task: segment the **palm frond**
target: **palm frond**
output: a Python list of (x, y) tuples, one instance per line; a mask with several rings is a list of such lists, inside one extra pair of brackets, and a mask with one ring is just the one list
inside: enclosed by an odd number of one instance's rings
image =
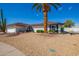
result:
[(48, 7), (48, 11), (51, 12), (51, 7)]
[(61, 7), (61, 4), (59, 3), (40, 3), (42, 4), (38, 3), (35, 3), (32, 8), (32, 9), (36, 7), (36, 11), (39, 12), (37, 11), (42, 10), (43, 6), (47, 11), (51, 11), (51, 6), (52, 6), (57, 10), (60, 5)]
[(58, 6), (61, 6), (61, 4), (59, 3), (54, 3)]
[(38, 7), (38, 3), (35, 3), (32, 7), (33, 10), (37, 5)]
[(50, 13), (51, 12), (51, 8), (49, 4), (47, 4), (47, 9)]
[(38, 5), (36, 8), (37, 13), (39, 11), (41, 11), (42, 7), (41, 5)]
[(57, 6), (53, 3), (48, 3), (51, 5), (57, 10), (58, 8), (58, 6)]

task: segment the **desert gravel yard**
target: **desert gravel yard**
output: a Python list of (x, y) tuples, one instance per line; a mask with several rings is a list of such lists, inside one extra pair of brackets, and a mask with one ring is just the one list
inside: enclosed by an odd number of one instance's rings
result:
[(68, 56), (72, 56), (75, 55), (75, 56), (79, 55), (79, 34), (72, 35), (68, 34), (52, 34), (38, 33), (22, 33), (22, 34), (14, 36), (7, 36), (7, 34), (1, 35), (0, 36), (0, 42), (6, 43), (16, 48), (22, 52), (27, 56), (66, 56), (64, 55)]

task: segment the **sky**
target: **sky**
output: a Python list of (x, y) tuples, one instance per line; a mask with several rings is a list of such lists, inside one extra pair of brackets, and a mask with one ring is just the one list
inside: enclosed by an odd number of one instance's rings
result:
[[(33, 11), (32, 8), (33, 4), (31, 3), (1, 3), (0, 6), (1, 9), (2, 7), (3, 11), (4, 18), (6, 18), (7, 22), (7, 24), (18, 23), (35, 24), (44, 22), (43, 21), (43, 13), (41, 12), (36, 12), (35, 8)], [(66, 21), (67, 20), (71, 20), (77, 24), (79, 24), (79, 4), (77, 3), (61, 3), (62, 6), (57, 9), (59, 10), (57, 10), (53, 7), (50, 8), (52, 9), (51, 12), (48, 12), (48, 21), (55, 22), (62, 22), (62, 23)]]

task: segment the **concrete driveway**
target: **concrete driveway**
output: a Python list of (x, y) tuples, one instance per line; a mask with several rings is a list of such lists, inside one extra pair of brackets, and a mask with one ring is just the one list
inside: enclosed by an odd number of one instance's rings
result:
[(15, 48), (14, 47), (2, 42), (0, 42), (0, 56), (24, 56), (24, 54), (22, 52)]

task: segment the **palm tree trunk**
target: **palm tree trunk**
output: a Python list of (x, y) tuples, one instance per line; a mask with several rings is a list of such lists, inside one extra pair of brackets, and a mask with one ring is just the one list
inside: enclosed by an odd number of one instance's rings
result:
[(46, 11), (42, 12), (44, 13), (44, 33), (47, 33), (47, 21), (48, 23), (47, 12)]

